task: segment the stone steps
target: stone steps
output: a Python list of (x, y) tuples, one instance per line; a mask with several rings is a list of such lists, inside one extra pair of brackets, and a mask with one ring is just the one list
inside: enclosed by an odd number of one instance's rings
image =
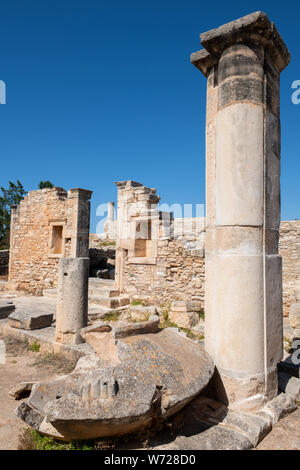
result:
[(88, 314), (89, 318), (93, 318), (93, 317), (101, 319), (103, 317), (108, 313), (112, 310), (111, 309), (100, 305), (89, 302), (88, 309)]
[(90, 286), (89, 289), (89, 296), (109, 297), (118, 297), (119, 295), (119, 290), (115, 289), (108, 288), (106, 287)]
[[(98, 306), (102, 307), (104, 311), (117, 308), (128, 305), (130, 302), (129, 297), (125, 296), (119, 295), (119, 290), (114, 287), (114, 281), (95, 278), (89, 278), (89, 302)], [(53, 289), (43, 289), (43, 296), (53, 298), (57, 298), (57, 289), (51, 288)]]
[(119, 290), (114, 287), (114, 281), (105, 279), (95, 278), (89, 278), (89, 301), (105, 308), (112, 309), (120, 308), (120, 307), (128, 305), (130, 302), (129, 297), (123, 295), (119, 295)]
[(89, 281), (89, 287), (104, 287), (113, 288), (114, 286), (114, 280), (97, 278), (91, 278), (90, 276)]
[(126, 296), (114, 297), (94, 296), (94, 295), (88, 298), (94, 304), (96, 304), (110, 309), (114, 309), (120, 307), (125, 306), (129, 304), (129, 297)]

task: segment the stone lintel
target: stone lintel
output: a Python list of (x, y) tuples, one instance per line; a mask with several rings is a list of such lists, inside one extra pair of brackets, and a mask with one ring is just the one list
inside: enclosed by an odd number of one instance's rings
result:
[(265, 13), (259, 11), (225, 24), (220, 27), (201, 34), (200, 36), (202, 46), (206, 49), (197, 52), (191, 55), (191, 61), (206, 77), (211, 68), (218, 62), (224, 50), (233, 45), (242, 44), (258, 47), (262, 47), (267, 50), (269, 56), (280, 73), (290, 62), (290, 55), (286, 46), (277, 30), (275, 25), (270, 21)]

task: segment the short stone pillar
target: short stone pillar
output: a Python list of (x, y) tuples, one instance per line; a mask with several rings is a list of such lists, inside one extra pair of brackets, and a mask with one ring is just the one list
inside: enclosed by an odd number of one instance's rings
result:
[(75, 188), (68, 191), (68, 203), (72, 212), (72, 226), (71, 249), (71, 257), (78, 258), (89, 256), (89, 238), (90, 216), (90, 200), (92, 193), (91, 191), (79, 188)]
[(214, 360), (221, 378), (222, 397), (232, 406), (247, 409), (258, 408), (277, 394), (277, 363), (281, 360), (283, 348), (282, 287), (281, 258), (278, 253), (280, 214), (280, 125), (279, 102), (280, 72), (288, 65), (290, 58), (289, 53), (276, 28), (263, 13), (257, 12), (201, 35), (201, 42), (205, 49), (191, 55), (191, 62), (208, 78), (207, 91), (206, 153), (206, 227), (205, 334), (206, 348)]
[(114, 202), (109, 201), (108, 204), (108, 208), (107, 221), (113, 222), (114, 220), (114, 213), (115, 209)]
[(56, 341), (61, 343), (70, 344), (79, 344), (83, 341), (80, 335), (80, 330), (88, 325), (88, 286), (89, 264), (89, 258), (61, 258), (59, 262), (58, 293), (57, 299), (56, 322)]

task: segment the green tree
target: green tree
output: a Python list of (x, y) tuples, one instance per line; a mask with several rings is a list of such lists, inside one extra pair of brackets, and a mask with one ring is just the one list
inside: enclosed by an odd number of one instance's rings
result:
[(51, 182), (47, 180), (48, 181), (40, 181), (39, 185), (39, 189), (51, 188), (55, 187), (54, 186)]
[(8, 249), (9, 247), (10, 218), (11, 210), (11, 206), (19, 204), (22, 199), (26, 193), (23, 186), (18, 179), (16, 184), (10, 181), (8, 189), (1, 187), (2, 196), (0, 194), (0, 249)]

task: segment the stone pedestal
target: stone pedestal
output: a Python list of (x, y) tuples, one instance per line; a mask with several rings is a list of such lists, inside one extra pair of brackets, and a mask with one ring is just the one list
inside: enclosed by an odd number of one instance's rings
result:
[(214, 360), (221, 378), (222, 397), (232, 406), (238, 406), (246, 409), (259, 407), (277, 394), (277, 363), (282, 358), (282, 291), (281, 258), (278, 254), (278, 245), (280, 214), (280, 126), (279, 103), (280, 72), (289, 64), (289, 53), (275, 27), (263, 13), (257, 12), (201, 35), (201, 42), (205, 49), (191, 55), (191, 62), (208, 78), (207, 91), (206, 159), (206, 278), (205, 285), (206, 337), (206, 348)]
[(61, 258), (59, 264), (59, 275), (56, 320), (56, 341), (68, 344), (77, 344), (83, 342), (80, 336), (80, 330), (88, 325), (88, 285), (89, 263), (89, 258)]

